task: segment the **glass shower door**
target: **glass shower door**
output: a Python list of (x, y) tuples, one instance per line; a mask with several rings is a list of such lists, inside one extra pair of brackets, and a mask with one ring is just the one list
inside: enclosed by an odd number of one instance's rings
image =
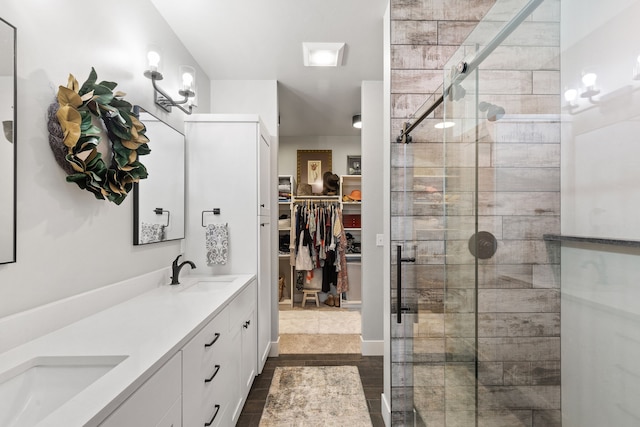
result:
[(417, 111), (418, 123), (392, 149), (392, 241), (394, 249), (392, 271), (397, 271), (392, 294), (392, 425), (397, 426), (427, 425), (440, 427), (492, 425), (547, 427), (560, 425), (558, 256), (556, 250), (545, 243), (542, 235), (559, 231), (559, 120), (558, 89), (550, 86), (558, 77), (559, 2), (555, 0), (498, 0), (445, 66), (441, 104), (430, 112), (436, 96), (425, 103), (426, 119)]

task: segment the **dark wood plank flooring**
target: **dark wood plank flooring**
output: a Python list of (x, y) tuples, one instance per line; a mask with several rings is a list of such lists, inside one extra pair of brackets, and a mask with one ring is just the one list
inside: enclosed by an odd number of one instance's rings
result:
[(275, 368), (279, 366), (323, 366), (354, 365), (358, 367), (373, 426), (378, 427), (384, 427), (381, 411), (381, 395), (383, 391), (383, 356), (364, 356), (356, 354), (289, 354), (268, 359), (262, 373), (255, 380), (236, 426), (247, 427), (258, 426), (268, 393)]

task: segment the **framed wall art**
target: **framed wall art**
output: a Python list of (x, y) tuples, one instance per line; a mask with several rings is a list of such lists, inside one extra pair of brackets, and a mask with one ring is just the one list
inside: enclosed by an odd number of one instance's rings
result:
[(301, 184), (307, 184), (311, 185), (313, 194), (321, 195), (323, 188), (323, 174), (328, 171), (332, 171), (332, 150), (297, 150), (297, 177), (298, 187)]
[(347, 156), (347, 170), (349, 175), (361, 175), (361, 156)]

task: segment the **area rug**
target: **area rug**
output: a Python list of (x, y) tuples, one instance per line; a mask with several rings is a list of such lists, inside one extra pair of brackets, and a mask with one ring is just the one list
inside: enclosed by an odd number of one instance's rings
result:
[(368, 427), (372, 426), (357, 366), (321, 366), (319, 367), (276, 367), (259, 425), (263, 427), (283, 427), (318, 427), (331, 426)]

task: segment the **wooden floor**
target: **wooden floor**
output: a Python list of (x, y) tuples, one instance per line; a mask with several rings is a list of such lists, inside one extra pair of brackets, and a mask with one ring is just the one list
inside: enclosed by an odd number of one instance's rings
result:
[(358, 354), (290, 354), (280, 356), (276, 358), (268, 358), (262, 373), (255, 380), (237, 424), (242, 427), (258, 426), (268, 393), (275, 368), (279, 366), (321, 366), (354, 365), (358, 367), (373, 426), (378, 427), (384, 427), (381, 411), (381, 395), (383, 391), (383, 356), (362, 356)]

